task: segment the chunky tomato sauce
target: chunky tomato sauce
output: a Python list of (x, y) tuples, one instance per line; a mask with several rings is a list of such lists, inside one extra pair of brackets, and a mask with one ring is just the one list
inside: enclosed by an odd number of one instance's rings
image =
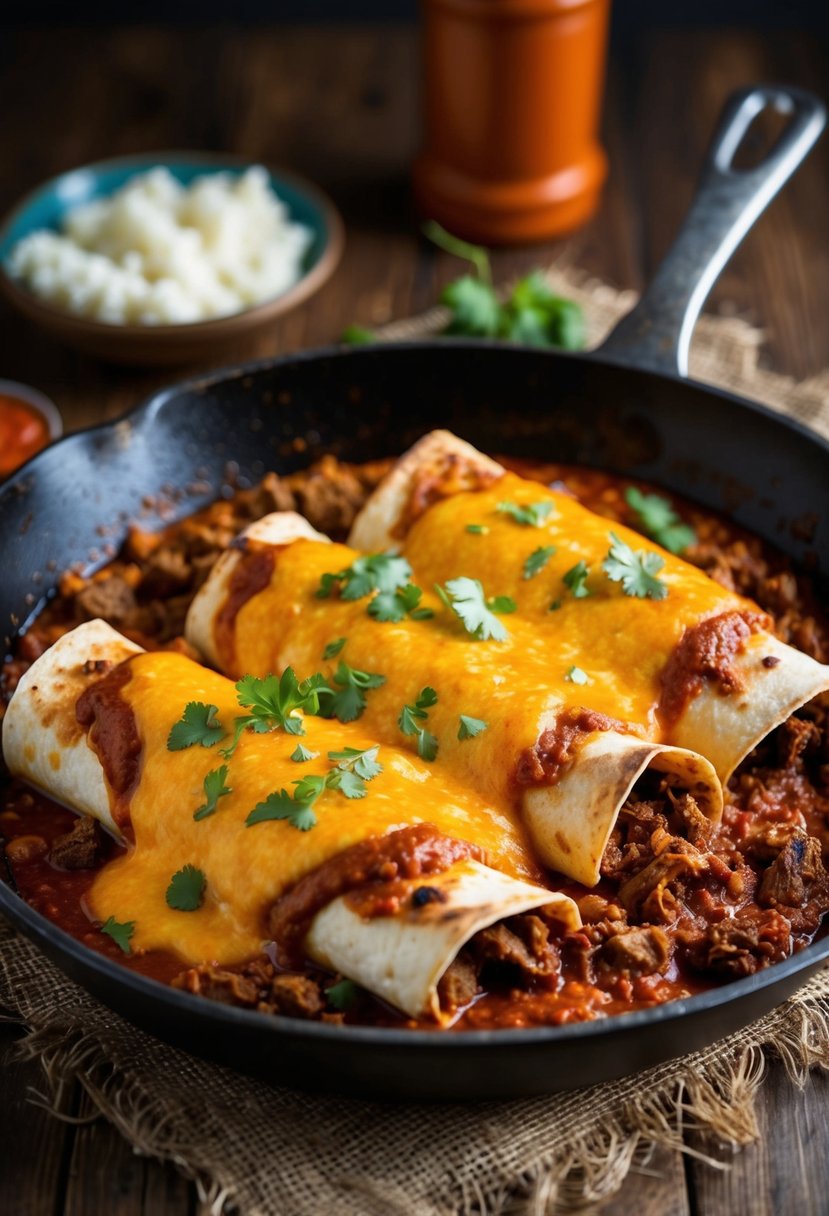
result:
[(34, 407), (19, 399), (5, 394), (0, 394), (0, 477), (10, 473), (49, 443), (49, 429), (47, 421)]
[[(714, 830), (690, 796), (668, 797), (657, 776), (646, 777), (623, 808), (602, 861), (602, 880), (592, 891), (550, 876), (550, 886), (576, 899), (585, 925), (570, 933), (540, 912), (513, 917), (473, 937), (441, 980), (440, 998), (460, 1029), (564, 1024), (644, 1008), (752, 973), (800, 950), (813, 938), (829, 905), (829, 879), (822, 860), (829, 855), (829, 713), (820, 700), (805, 708), (764, 742), (730, 780), (722, 826)], [(370, 842), (303, 880), (272, 910), (272, 933), (278, 944), (238, 968), (184, 967), (180, 960), (163, 953), (127, 954), (87, 916), (85, 897), (98, 867), (117, 854), (119, 846), (101, 832), (94, 849), (65, 847), (77, 817), (13, 780), (6, 780), (0, 799), (0, 834), (5, 842), (5, 875), (37, 910), (92, 948), (137, 971), (214, 1000), (271, 1013), (337, 1022), (418, 1026), (367, 994), (338, 985), (339, 978), (302, 963), (296, 944), (317, 908), (334, 895), (346, 894), (364, 914), (382, 915), (400, 895), (396, 883), (400, 870), (422, 865), (426, 893), (430, 868), (452, 863), (425, 828), (402, 839), (400, 856), (387, 856), (388, 842)], [(98, 615), (144, 646), (188, 649), (181, 636), (187, 606), (215, 560), (242, 527), (272, 510), (298, 509), (320, 530), (339, 540), (388, 465), (342, 466), (329, 458), (307, 472), (281, 479), (276, 476), (154, 536), (133, 527), (120, 556), (90, 579), (67, 573), (57, 595), (3, 666), (0, 688), (6, 701), (23, 671), (62, 632)], [(829, 657), (829, 632), (810, 583), (758, 539), (689, 504), (674, 503), (681, 517), (696, 529), (697, 539), (685, 556), (727, 587), (756, 601), (780, 638), (825, 662)], [(728, 683), (729, 664), (755, 623), (741, 617), (691, 631), (677, 652), (662, 711), (671, 714), (703, 678)], [(568, 491), (601, 515), (636, 526), (623, 494), (628, 482), (600, 472), (551, 464), (506, 462), (523, 474)], [(520, 780), (546, 780), (596, 724), (576, 720), (543, 737)], [(136, 756), (128, 722), (119, 721), (115, 748), (99, 737), (102, 752), (109, 750), (126, 793), (134, 780)], [(82, 724), (99, 731), (106, 716), (91, 701), (78, 709)], [(270, 573), (252, 558), (241, 597)], [(464, 855), (478, 856), (473, 844), (448, 842)]]

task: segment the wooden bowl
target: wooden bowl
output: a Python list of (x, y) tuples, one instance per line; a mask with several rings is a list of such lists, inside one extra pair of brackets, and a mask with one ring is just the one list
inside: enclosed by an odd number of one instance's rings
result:
[(157, 365), (194, 362), (220, 348), (264, 331), (281, 315), (313, 294), (331, 275), (341, 256), (344, 240), (343, 222), (331, 201), (318, 188), (298, 176), (266, 166), (271, 186), (288, 208), (290, 218), (311, 228), (313, 235), (299, 280), (283, 293), (238, 313), (201, 322), (169, 325), (118, 325), (80, 317), (40, 299), (8, 274), (5, 266), (12, 248), (23, 237), (40, 228), (57, 229), (64, 214), (79, 204), (109, 196), (137, 174), (161, 165), (185, 185), (205, 173), (223, 171), (240, 174), (253, 163), (235, 156), (196, 152), (170, 152), (117, 158), (94, 163), (55, 177), (24, 198), (0, 226), (0, 289), (14, 307), (57, 341), (79, 350), (118, 363)]

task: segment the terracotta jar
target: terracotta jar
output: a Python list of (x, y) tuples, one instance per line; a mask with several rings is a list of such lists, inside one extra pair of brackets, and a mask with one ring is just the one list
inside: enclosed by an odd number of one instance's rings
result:
[(418, 209), (457, 235), (490, 244), (539, 240), (563, 234), (586, 221), (594, 211), (607, 171), (606, 157), (598, 141), (610, 0), (422, 0), (424, 72), (423, 91), (424, 143), (413, 173)]

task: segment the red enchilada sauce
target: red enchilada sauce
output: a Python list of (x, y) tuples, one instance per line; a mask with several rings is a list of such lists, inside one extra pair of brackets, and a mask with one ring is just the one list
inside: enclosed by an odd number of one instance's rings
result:
[(128, 658), (87, 687), (77, 701), (75, 711), (77, 723), (87, 732), (87, 737), (102, 765), (107, 782), (115, 797), (112, 816), (122, 829), (129, 821), (129, 802), (139, 780), (142, 745), (132, 709), (119, 694), (131, 677), (132, 673)]
[[(787, 957), (811, 941), (829, 904), (829, 879), (821, 857), (829, 855), (829, 711), (818, 701), (780, 728), (744, 762), (730, 782), (722, 825), (714, 830), (690, 796), (670, 797), (652, 776), (624, 806), (603, 857), (601, 882), (590, 891), (551, 875), (551, 886), (576, 898), (585, 924), (580, 931), (566, 932), (540, 912), (510, 918), (476, 935), (440, 981), (443, 1007), (458, 1010), (458, 1029), (558, 1024), (643, 1008), (747, 974)], [(273, 910), (273, 931), (283, 944), (281, 959), (272, 949), (238, 968), (189, 967), (166, 953), (125, 954), (85, 916), (84, 896), (96, 871), (62, 869), (57, 841), (71, 831), (74, 815), (11, 780), (0, 803), (0, 832), (7, 842), (5, 863), (25, 900), (80, 940), (135, 970), (210, 998), (261, 1011), (362, 1024), (418, 1025), (363, 992), (343, 1011), (327, 996), (335, 978), (300, 962), (295, 943), (324, 901), (344, 892), (362, 913), (383, 915), (396, 908), (398, 868), (422, 867), (424, 900), (430, 899), (428, 877), (450, 857), (478, 855), (474, 845), (436, 837), (428, 824), (403, 831), (398, 848), (391, 836), (350, 850), (295, 887)], [(2, 671), (2, 691), (7, 700), (22, 672), (60, 633), (101, 612), (102, 594), (111, 591), (111, 624), (145, 644), (179, 647), (184, 611), (211, 564), (244, 524), (275, 509), (299, 509), (319, 531), (342, 539), (364, 499), (389, 466), (341, 467), (329, 458), (320, 467), (279, 480), (274, 475), (153, 538), (133, 528), (122, 556), (89, 581), (67, 574), (58, 596), (36, 621)], [(829, 633), (809, 583), (756, 538), (697, 508), (676, 504), (699, 538), (685, 556), (730, 589), (754, 599), (772, 619), (777, 636), (825, 662), (829, 656)], [(674, 714), (707, 678), (729, 687), (732, 660), (763, 617), (725, 613), (684, 636), (662, 710)], [(606, 473), (560, 466), (510, 462), (518, 472), (567, 490), (598, 514), (636, 526), (624, 501), (625, 482)], [(601, 726), (577, 713), (548, 731), (519, 773), (524, 782), (549, 778), (570, 761), (588, 732)], [(81, 723), (98, 732), (119, 695), (115, 670), (79, 708)], [(140, 761), (126, 720), (116, 728), (125, 735), (107, 762), (126, 797)], [(271, 573), (252, 554), (245, 578), (254, 586)], [(98, 864), (117, 853), (118, 846), (102, 834)], [(114, 742), (103, 732), (97, 740), (103, 757)]]
[(6, 476), (49, 443), (50, 434), (47, 421), (35, 407), (20, 399), (6, 394), (0, 394), (0, 477)]
[(676, 723), (687, 705), (701, 690), (705, 681), (711, 681), (723, 695), (739, 692), (743, 686), (741, 676), (732, 665), (734, 658), (744, 651), (749, 638), (753, 633), (770, 629), (774, 623), (768, 615), (746, 611), (729, 611), (710, 618), (685, 631), (667, 663), (661, 676), (662, 692), (658, 712), (663, 724), (668, 727)]

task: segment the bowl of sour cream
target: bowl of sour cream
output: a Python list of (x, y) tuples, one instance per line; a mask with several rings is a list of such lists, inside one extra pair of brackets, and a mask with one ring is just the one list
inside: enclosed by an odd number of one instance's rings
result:
[(116, 362), (159, 364), (193, 361), (207, 353), (265, 330), (276, 318), (316, 291), (335, 269), (343, 247), (343, 224), (331, 201), (312, 184), (284, 171), (232, 157), (201, 153), (166, 153), (107, 160), (71, 171), (49, 181), (23, 200), (0, 227), (0, 288), (18, 310), (60, 342)]

